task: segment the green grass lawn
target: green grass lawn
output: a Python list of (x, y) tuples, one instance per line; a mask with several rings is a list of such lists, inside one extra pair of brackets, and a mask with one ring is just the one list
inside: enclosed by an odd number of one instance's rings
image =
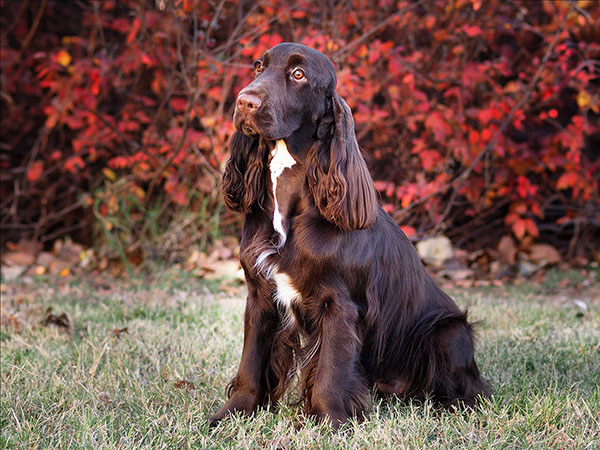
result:
[[(205, 421), (225, 400), (224, 388), (236, 370), (242, 346), (243, 287), (232, 297), (185, 275), (167, 273), (152, 281), (94, 283), (86, 280), (38, 279), (26, 284), (6, 283), (2, 294), (0, 448), (315, 448), (387, 448), (600, 449), (600, 304), (597, 290), (563, 290), (559, 272), (543, 285), (461, 290), (451, 292), (461, 307), (468, 307), (474, 320), (482, 320), (478, 328), (477, 360), (484, 376), (493, 387), (494, 397), (476, 410), (459, 413), (441, 411), (429, 404), (373, 401), (367, 421), (349, 423), (336, 433), (309, 420), (296, 429), (300, 408), (283, 405), (276, 410), (261, 410), (251, 419), (237, 416), (210, 431)], [(66, 313), (70, 323), (70, 332), (58, 325), (41, 323), (49, 306), (55, 316)], [(576, 304), (578, 300), (587, 303), (587, 310)]]

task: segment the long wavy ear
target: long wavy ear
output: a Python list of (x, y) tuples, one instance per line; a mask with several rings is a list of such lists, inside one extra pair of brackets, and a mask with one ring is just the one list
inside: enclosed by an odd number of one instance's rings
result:
[(350, 108), (343, 99), (334, 93), (331, 99), (331, 105), (322, 120), (318, 130), (319, 143), (311, 149), (307, 163), (307, 177), (316, 205), (325, 219), (345, 230), (363, 229), (369, 227), (377, 216), (377, 196), (372, 179), (358, 145), (354, 130), (354, 123)]
[(260, 138), (251, 138), (236, 130), (229, 141), (230, 155), (222, 179), (222, 187), (226, 206), (233, 211), (242, 212), (249, 212), (253, 206), (263, 207), (265, 194), (265, 168), (267, 164), (268, 149), (266, 143)]

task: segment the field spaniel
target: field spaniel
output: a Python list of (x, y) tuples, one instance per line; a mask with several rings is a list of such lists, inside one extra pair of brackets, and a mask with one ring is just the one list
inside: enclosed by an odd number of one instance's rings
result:
[(422, 399), (429, 395), (443, 405), (474, 404), (478, 396), (489, 394), (474, 359), (473, 332), (466, 315), (428, 276), (412, 244), (394, 221), (379, 207), (376, 190), (357, 142), (350, 108), (336, 93), (336, 73), (330, 60), (319, 51), (295, 43), (283, 43), (265, 52), (254, 64), (255, 79), (238, 94), (234, 117), (236, 130), (230, 141), (231, 154), (222, 181), (226, 207), (245, 215), (240, 256), (248, 288), (244, 322), (244, 340), (240, 366), (228, 389), (228, 402), (208, 420), (211, 426), (232, 412), (252, 413), (258, 406), (276, 403), (298, 373), (305, 413), (337, 426), (365, 411), (371, 390), (387, 396)]

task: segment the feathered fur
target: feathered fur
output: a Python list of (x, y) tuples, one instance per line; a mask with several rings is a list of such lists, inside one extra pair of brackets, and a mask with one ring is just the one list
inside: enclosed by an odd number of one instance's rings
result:
[[(256, 79), (239, 93), (234, 120), (237, 130), (230, 140), (231, 155), (222, 178), (225, 201), (228, 208), (245, 214), (240, 253), (248, 287), (242, 357), (238, 371), (228, 390), (229, 400), (210, 420), (212, 425), (233, 411), (253, 412), (257, 406), (279, 401), (297, 372), (300, 376), (300, 390), (305, 412), (339, 425), (350, 417), (363, 414), (368, 408), (370, 387), (386, 396), (422, 398), (429, 395), (446, 406), (461, 402), (470, 405), (490, 391), (481, 378), (474, 359), (473, 330), (466, 314), (429, 278), (415, 250), (400, 228), (377, 203), (376, 192), (356, 139), (351, 111), (335, 90), (336, 80), (333, 65), (322, 53), (301, 45), (283, 43), (266, 52), (257, 63)], [(270, 161), (274, 147), (294, 160), (281, 172), (270, 173)], [(277, 274), (289, 281), (283, 292), (278, 292)], [(273, 227), (276, 216), (281, 220), (278, 231)]]

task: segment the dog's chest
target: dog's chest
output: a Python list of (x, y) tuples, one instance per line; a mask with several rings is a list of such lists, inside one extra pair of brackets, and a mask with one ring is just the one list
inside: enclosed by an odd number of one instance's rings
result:
[(288, 318), (292, 320), (291, 307), (292, 302), (301, 298), (300, 294), (294, 286), (290, 274), (280, 271), (279, 264), (280, 254), (288, 238), (289, 226), (289, 216), (292, 210), (298, 184), (297, 175), (297, 162), (292, 156), (283, 140), (278, 140), (272, 152), (269, 165), (271, 186), (273, 199), (273, 208), (272, 225), (275, 236), (273, 240), (265, 243), (265, 247), (257, 258), (255, 267), (274, 283), (273, 299), (287, 312)]
[(288, 215), (290, 212), (295, 183), (291, 182), (290, 178), (293, 178), (293, 172), (292, 168), (296, 165), (296, 161), (289, 152), (284, 140), (278, 140), (271, 154), (271, 159), (269, 164), (272, 194), (273, 196), (273, 212), (272, 225), (278, 236), (279, 242), (276, 242), (276, 246), (280, 248), (285, 244), (287, 238), (288, 228)]
[(301, 298), (300, 294), (293, 285), (292, 281), (289, 275), (283, 272), (278, 272), (273, 275), (273, 280), (275, 283), (276, 288), (274, 298), (290, 315), (292, 302)]

